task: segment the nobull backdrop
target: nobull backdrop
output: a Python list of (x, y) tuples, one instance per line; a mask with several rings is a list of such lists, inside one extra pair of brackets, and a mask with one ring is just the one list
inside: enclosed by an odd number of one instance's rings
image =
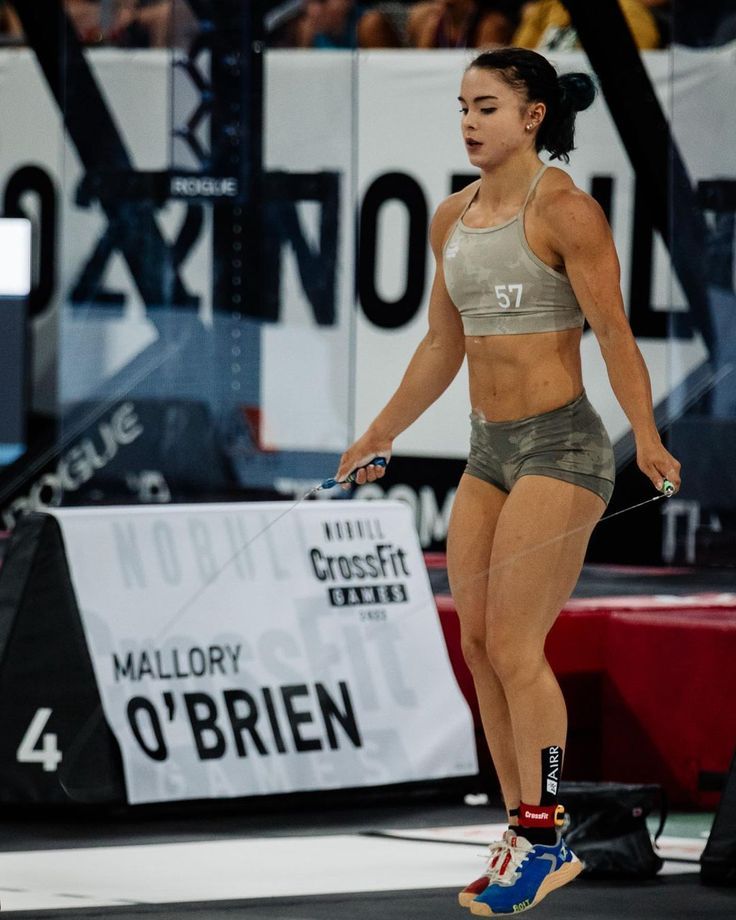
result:
[[(31, 52), (17, 50), (0, 55), (0, 104), (8, 129), (0, 147), (0, 171), (6, 213), (27, 213), (35, 223), (37, 247), (34, 317), (34, 398), (37, 406), (64, 414), (78, 403), (120, 399), (190, 399), (208, 414), (208, 438), (216, 437), (238, 483), (296, 492), (326, 474), (353, 435), (360, 432), (391, 394), (426, 327), (426, 309), (434, 267), (428, 243), (429, 220), (441, 199), (478, 175), (468, 164), (461, 138), (457, 97), (463, 69), (471, 58), (466, 52), (267, 53), (265, 61), (264, 135), (263, 286), (258, 303), (220, 303), (213, 298), (213, 272), (248, 272), (249, 254), (222, 256), (213, 237), (210, 203), (184, 200), (155, 202), (155, 218), (178, 272), (176, 291), (160, 308), (143, 302), (135, 267), (121, 256), (119, 240), (126, 228), (112, 225), (85, 185), (85, 171)], [(567, 168), (579, 186), (595, 195), (608, 213), (620, 256), (622, 289), (633, 328), (650, 370), (657, 404), (677, 390), (679, 412), (692, 400), (680, 390), (705, 363), (729, 358), (709, 355), (689, 314), (662, 241), (653, 234), (638, 184), (602, 98), (578, 118), (577, 147)], [(727, 101), (732, 95), (734, 46), (705, 51), (677, 51), (676, 68), (669, 52), (647, 53), (644, 62), (671, 123), (693, 184), (729, 190), (736, 166), (728, 144), (702, 141), (734, 135), (736, 116)], [(448, 392), (395, 444), (394, 494), (413, 503), (425, 546), (443, 538), (454, 482), (467, 447), (469, 410), (464, 369)], [(135, 169), (160, 170), (170, 167), (170, 57), (164, 53), (103, 50), (86, 56)], [(733, 314), (733, 212), (702, 199), (711, 234), (709, 246), (719, 270), (710, 303), (722, 326)], [(627, 434), (628, 424), (613, 396), (594, 336), (586, 331), (582, 348), (588, 393), (617, 442)], [(130, 469), (136, 483), (144, 472), (161, 482), (159, 496), (172, 495), (166, 469)], [(570, 53), (553, 58), (560, 71), (589, 69), (584, 56)], [(718, 410), (730, 418), (728, 373)], [(379, 497), (385, 490), (375, 486), (364, 497)], [(172, 443), (171, 457), (187, 446)]]

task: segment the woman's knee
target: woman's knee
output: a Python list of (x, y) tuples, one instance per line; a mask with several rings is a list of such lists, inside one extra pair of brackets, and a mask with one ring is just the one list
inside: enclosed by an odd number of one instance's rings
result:
[(473, 674), (484, 671), (487, 672), (490, 666), (487, 653), (487, 649), (485, 637), (483, 633), (471, 632), (467, 632), (462, 635), (461, 644), (461, 648), (464, 659), (472, 675)]
[(485, 646), (485, 656), (504, 687), (534, 680), (546, 663), (544, 653), (544, 642), (520, 636), (518, 631), (504, 626), (492, 625), (486, 629)]

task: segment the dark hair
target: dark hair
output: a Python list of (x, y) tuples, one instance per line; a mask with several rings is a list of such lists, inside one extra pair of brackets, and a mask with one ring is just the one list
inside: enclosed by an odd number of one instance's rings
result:
[(507, 84), (516, 90), (524, 90), (527, 102), (544, 102), (547, 110), (535, 138), (537, 152), (545, 148), (551, 155), (551, 159), (559, 158), (569, 163), (569, 151), (574, 149), (574, 126), (576, 113), (586, 109), (593, 103), (596, 91), (594, 82), (587, 73), (567, 73), (559, 76), (551, 63), (538, 52), (522, 48), (510, 47), (481, 53), (467, 66), (497, 71)]

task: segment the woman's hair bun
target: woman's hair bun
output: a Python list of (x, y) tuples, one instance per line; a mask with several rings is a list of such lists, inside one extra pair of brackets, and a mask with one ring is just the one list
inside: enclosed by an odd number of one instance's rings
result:
[(558, 79), (562, 106), (567, 107), (576, 112), (585, 110), (593, 103), (596, 93), (595, 83), (587, 73), (574, 72), (560, 75)]

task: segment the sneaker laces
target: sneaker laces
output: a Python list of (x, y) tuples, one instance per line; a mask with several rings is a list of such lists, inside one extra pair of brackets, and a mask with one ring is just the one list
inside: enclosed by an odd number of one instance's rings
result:
[(503, 861), (503, 857), (506, 850), (509, 846), (509, 840), (513, 833), (509, 828), (504, 833), (501, 840), (492, 842), (489, 846), (489, 854), (487, 858), (487, 866), (484, 874), (493, 882), (497, 876), (499, 868)]
[(509, 886), (514, 884), (518, 878), (518, 871), (522, 864), (532, 852), (532, 843), (524, 836), (510, 835), (504, 846), (505, 852), (502, 859), (498, 862), (495, 871), (495, 880), (497, 884)]

